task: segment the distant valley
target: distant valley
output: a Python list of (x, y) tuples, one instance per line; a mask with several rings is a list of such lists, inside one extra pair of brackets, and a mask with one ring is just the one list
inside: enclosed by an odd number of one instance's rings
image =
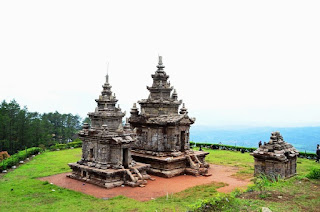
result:
[(320, 144), (320, 127), (291, 127), (285, 128), (267, 127), (229, 128), (218, 128), (202, 126), (191, 126), (190, 139), (191, 141), (205, 143), (220, 143), (230, 145), (242, 146), (247, 147), (257, 147), (260, 140), (263, 142), (268, 142), (272, 131), (279, 131), (283, 137), (285, 141), (291, 143), (294, 147), (300, 151), (304, 151), (314, 153), (317, 144)]

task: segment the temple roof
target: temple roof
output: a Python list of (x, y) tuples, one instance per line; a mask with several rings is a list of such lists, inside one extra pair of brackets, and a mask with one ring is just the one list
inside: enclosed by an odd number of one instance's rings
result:
[(112, 140), (117, 144), (132, 143), (130, 142), (136, 141), (130, 136), (120, 136), (122, 137), (118, 136), (120, 137), (113, 137)]
[(268, 160), (286, 161), (291, 158), (292, 158), (296, 157), (299, 153), (292, 145), (284, 141), (282, 136), (281, 136), (280, 132), (272, 132), (271, 135), (269, 142), (262, 145), (256, 150), (252, 153), (253, 156), (257, 158)]
[(85, 124), (82, 130), (80, 130), (79, 135), (81, 137), (89, 137), (97, 139), (106, 143), (121, 145), (122, 144), (127, 144), (135, 141), (135, 135), (132, 131), (131, 129), (127, 129), (115, 132), (109, 132), (106, 125), (102, 126), (105, 128), (103, 130), (99, 129), (91, 128), (89, 128), (88, 124)]
[(148, 98), (150, 99), (143, 99), (138, 101), (139, 104), (151, 103), (155, 103), (160, 104), (158, 103), (165, 104), (175, 104), (179, 105), (183, 102), (181, 100), (177, 101), (178, 100), (172, 101), (166, 100), (156, 99), (152, 99)]
[(120, 106), (116, 107), (116, 103), (118, 102), (115, 95), (111, 90), (112, 87), (109, 82), (109, 76), (107, 73), (105, 82), (102, 86), (103, 89), (99, 98), (95, 100), (97, 102), (97, 106), (94, 112), (92, 112), (88, 113), (89, 117), (91, 120), (93, 126), (97, 128), (101, 127), (101, 125), (106, 124), (111, 128), (113, 128), (111, 122), (114, 122), (115, 117), (117, 119), (119, 123), (115, 125), (117, 126), (121, 123), (121, 119), (125, 116), (125, 112), (122, 112)]
[[(196, 119), (188, 117), (188, 112), (184, 105), (181, 108), (179, 113), (179, 107), (182, 103), (182, 100), (178, 100), (178, 95), (176, 89), (173, 88), (168, 80), (169, 77), (164, 70), (164, 67), (161, 56), (159, 56), (159, 60), (155, 74), (152, 74), (153, 81), (152, 86), (146, 86), (150, 93), (147, 99), (143, 99), (137, 102), (141, 105), (141, 110), (140, 113), (135, 103), (131, 110), (130, 123), (140, 123), (162, 125), (170, 125), (178, 123), (185, 124), (193, 124)], [(185, 123), (182, 122), (183, 119)]]
[(181, 114), (183, 115), (177, 114), (171, 114), (167, 115), (161, 115), (154, 117), (150, 117), (145, 120), (145, 123), (152, 124), (163, 125), (181, 123), (192, 124), (195, 122), (195, 118), (191, 118), (186, 115), (188, 114)]
[(155, 74), (152, 74), (153, 82), (151, 86), (147, 86), (147, 90), (148, 89), (150, 93), (149, 98), (138, 102), (141, 104), (142, 103), (143, 104), (147, 102), (158, 103), (162, 103), (160, 102), (165, 101), (168, 103), (177, 104), (181, 104), (181, 102), (177, 100), (177, 93), (176, 91), (171, 95), (173, 88), (168, 80), (169, 77), (164, 70), (163, 70), (165, 66), (163, 64), (162, 60), (162, 56), (159, 56), (159, 60)]
[(110, 103), (115, 104), (118, 100), (116, 99), (115, 92), (112, 96), (112, 92), (111, 89), (112, 87), (109, 82), (109, 76), (107, 73), (106, 78), (106, 80), (104, 84), (102, 86), (103, 90), (102, 90), (101, 94), (97, 100), (96, 98), (96, 102), (99, 104), (100, 103), (104, 104), (106, 103)]

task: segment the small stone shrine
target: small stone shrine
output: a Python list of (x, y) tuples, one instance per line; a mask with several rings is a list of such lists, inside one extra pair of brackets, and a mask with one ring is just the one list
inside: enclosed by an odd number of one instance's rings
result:
[(175, 89), (172, 93), (173, 88), (168, 81), (169, 75), (163, 70), (165, 66), (163, 65), (161, 56), (159, 56), (159, 62), (157, 66), (157, 71), (152, 75), (153, 83), (151, 87), (146, 86), (150, 93), (149, 97), (138, 102), (141, 108), (140, 114), (135, 103), (131, 111), (131, 115), (129, 122), (137, 135), (137, 139), (132, 148), (132, 156), (134, 160), (152, 165), (148, 173), (164, 177), (171, 177), (182, 174), (201, 175), (207, 175), (209, 166), (205, 161), (205, 156), (210, 153), (200, 151), (194, 151), (190, 149), (189, 136), (190, 125), (195, 122), (195, 118), (190, 118), (184, 104), (178, 114), (179, 106), (183, 103), (179, 98)]
[(254, 169), (255, 167), (254, 175), (256, 176), (260, 174), (264, 174), (270, 177), (277, 177), (278, 175), (283, 178), (294, 176), (296, 172), (298, 151), (290, 144), (284, 141), (282, 137), (279, 132), (272, 132), (269, 142), (262, 145), (256, 150), (251, 154), (254, 158), (255, 162)]
[(79, 138), (83, 141), (82, 150), (82, 159), (76, 163), (72, 163), (68, 164), (72, 170), (72, 173), (68, 177), (94, 184), (107, 188), (111, 188), (125, 184), (131, 186), (139, 186), (147, 183), (146, 179), (151, 177), (145, 173), (150, 166), (150, 165), (134, 162), (132, 159), (130, 150), (132, 143), (136, 141), (136, 136), (131, 129), (128, 121), (123, 127), (122, 120), (126, 112), (122, 112), (119, 106), (115, 107), (117, 101), (115, 94), (112, 96), (111, 87), (108, 81), (108, 74), (104, 85), (102, 93), (96, 101), (98, 106), (96, 108), (94, 112), (88, 114), (91, 121), (91, 127), (85, 123), (82, 130), (79, 133)]

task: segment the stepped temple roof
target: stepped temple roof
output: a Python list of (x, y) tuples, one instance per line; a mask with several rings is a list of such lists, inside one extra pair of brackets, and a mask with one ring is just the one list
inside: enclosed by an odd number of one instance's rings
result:
[(284, 161), (288, 160), (290, 158), (295, 158), (299, 153), (292, 145), (284, 141), (282, 135), (281, 137), (280, 132), (272, 132), (271, 135), (269, 142), (265, 143), (252, 153), (253, 156), (257, 158), (273, 160)]

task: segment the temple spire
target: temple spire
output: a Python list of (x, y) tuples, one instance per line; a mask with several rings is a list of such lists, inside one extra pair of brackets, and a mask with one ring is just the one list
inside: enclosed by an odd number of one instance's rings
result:
[(107, 70), (106, 81), (107, 85), (109, 82), (109, 73), (108, 75), (109, 69), (109, 62), (106, 62), (107, 66)]
[(159, 57), (159, 61), (158, 64), (160, 65), (164, 64), (162, 62), (162, 56), (157, 56)]
[(183, 105), (181, 109), (180, 110), (180, 114), (187, 114), (187, 108), (185, 107), (185, 103), (183, 103)]
[(159, 70), (164, 70), (162, 69), (166, 67), (164, 66), (162, 60), (162, 56), (159, 56), (159, 58), (158, 65), (156, 66), (158, 69)]
[(175, 100), (179, 99), (178, 98), (178, 96), (175, 88), (174, 91), (172, 95), (172, 99)]

